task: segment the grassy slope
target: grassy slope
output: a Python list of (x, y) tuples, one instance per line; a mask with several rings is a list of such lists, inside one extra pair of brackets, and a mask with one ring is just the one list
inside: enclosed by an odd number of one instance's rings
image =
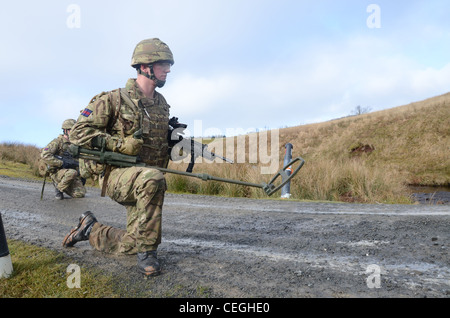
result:
[(340, 119), (318, 124), (287, 128), (280, 131), (281, 143), (292, 142), (294, 149), (312, 161), (324, 158), (328, 160), (345, 159), (349, 156), (349, 151), (358, 143), (371, 145), (376, 149), (371, 154), (363, 159), (375, 167), (383, 167), (387, 170), (394, 170), (399, 171), (407, 184), (434, 185), (450, 185), (450, 158), (449, 154), (450, 140), (450, 93), (407, 105), (367, 114)]
[[(306, 164), (291, 184), (291, 191), (293, 199), (325, 200), (374, 203), (378, 202), (391, 203), (409, 203), (407, 185), (450, 185), (449, 137), (450, 133), (450, 93), (422, 101), (381, 111), (338, 119), (321, 123), (279, 129), (279, 160), (282, 167), (284, 152), (284, 145), (288, 142), (293, 143), (293, 156), (301, 156), (306, 160)], [(0, 147), (0, 174), (22, 177), (38, 177), (37, 160), (40, 149), (18, 143), (2, 143)], [(265, 197), (263, 190), (216, 182), (209, 182), (168, 174), (169, 191), (231, 196)], [(250, 164), (248, 158), (248, 135), (247, 137), (246, 163), (230, 165), (225, 163), (196, 164), (195, 172), (205, 172), (215, 176), (230, 179), (238, 179), (259, 184), (270, 179), (270, 175), (260, 176), (258, 164)], [(359, 145), (368, 145), (374, 149), (371, 153), (351, 153), (351, 150)], [(185, 171), (187, 164), (178, 165), (171, 163), (169, 167)], [(234, 160), (238, 162), (237, 157), (237, 149)], [(233, 137), (235, 144), (238, 139)]]
[[(300, 156), (307, 161), (297, 177), (291, 181), (291, 195), (295, 199), (323, 200), (374, 203), (411, 203), (408, 185), (450, 185), (449, 137), (450, 133), (450, 93), (419, 102), (372, 113), (338, 119), (321, 123), (279, 129), (279, 154), (280, 166), (283, 166), (284, 146), (288, 142), (293, 144), (293, 157)], [(167, 176), (174, 189), (186, 189), (193, 193), (199, 193), (235, 196), (265, 197), (262, 191), (226, 184), (210, 184), (195, 180), (189, 181), (179, 176)], [(205, 172), (220, 177), (244, 180), (255, 183), (260, 183), (262, 177), (257, 173), (260, 168), (248, 163), (248, 148), (250, 137), (246, 136), (246, 163), (232, 166), (225, 164), (196, 164), (196, 172)], [(351, 150), (360, 145), (368, 145), (374, 149), (371, 153), (351, 153)], [(238, 138), (233, 138), (237, 150)], [(235, 162), (239, 151), (235, 151)]]

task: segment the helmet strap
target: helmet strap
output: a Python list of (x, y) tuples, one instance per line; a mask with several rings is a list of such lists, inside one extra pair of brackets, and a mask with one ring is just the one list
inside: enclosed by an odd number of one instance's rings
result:
[(149, 64), (150, 71), (150, 75), (142, 71), (140, 67), (138, 69), (138, 74), (142, 75), (155, 82), (155, 84), (158, 88), (162, 88), (165, 84), (166, 81), (164, 81), (157, 79), (155, 75), (154, 76), (153, 64)]

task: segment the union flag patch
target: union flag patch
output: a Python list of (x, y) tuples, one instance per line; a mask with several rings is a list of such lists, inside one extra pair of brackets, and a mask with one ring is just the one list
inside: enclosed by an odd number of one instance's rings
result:
[(82, 115), (86, 117), (88, 117), (92, 112), (93, 111), (87, 108), (85, 108), (81, 114)]

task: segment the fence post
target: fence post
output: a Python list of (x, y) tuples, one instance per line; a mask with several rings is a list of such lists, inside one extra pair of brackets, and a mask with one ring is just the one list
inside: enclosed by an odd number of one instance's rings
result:
[[(284, 160), (284, 166), (288, 164), (292, 159), (292, 152), (293, 146), (291, 143), (287, 143), (285, 146), (286, 150)], [(281, 196), (281, 198), (290, 198), (291, 194), (290, 193), (290, 181), (289, 181), (282, 187)], [(292, 172), (292, 167), (288, 167), (286, 170), (287, 176), (288, 174), (289, 177)]]
[(0, 215), (0, 278), (8, 278), (11, 274), (13, 270), (13, 268), (9, 251), (8, 247), (5, 233), (1, 216), (1, 212)]

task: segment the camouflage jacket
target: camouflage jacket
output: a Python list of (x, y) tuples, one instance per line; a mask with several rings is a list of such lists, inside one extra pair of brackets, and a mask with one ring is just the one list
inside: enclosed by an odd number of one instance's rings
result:
[[(70, 141), (75, 144), (87, 148), (91, 148), (91, 140), (97, 136), (105, 137), (109, 136), (123, 138), (132, 135), (141, 130), (144, 144), (138, 156), (147, 164), (155, 166), (166, 167), (169, 159), (168, 141), (169, 117), (169, 106), (163, 96), (156, 91), (153, 99), (146, 98), (140, 89), (135, 79), (129, 79), (124, 88), (101, 93), (94, 97), (81, 113), (76, 123), (72, 128), (70, 135)], [(101, 174), (105, 167), (92, 161), (80, 160), (80, 171), (83, 178)]]
[(63, 135), (59, 135), (58, 137), (54, 139), (45, 147), (41, 151), (41, 158), (43, 162), (47, 165), (50, 171), (56, 170), (62, 166), (63, 162), (62, 160), (55, 158), (55, 155), (62, 156), (64, 152), (69, 148), (70, 143)]

